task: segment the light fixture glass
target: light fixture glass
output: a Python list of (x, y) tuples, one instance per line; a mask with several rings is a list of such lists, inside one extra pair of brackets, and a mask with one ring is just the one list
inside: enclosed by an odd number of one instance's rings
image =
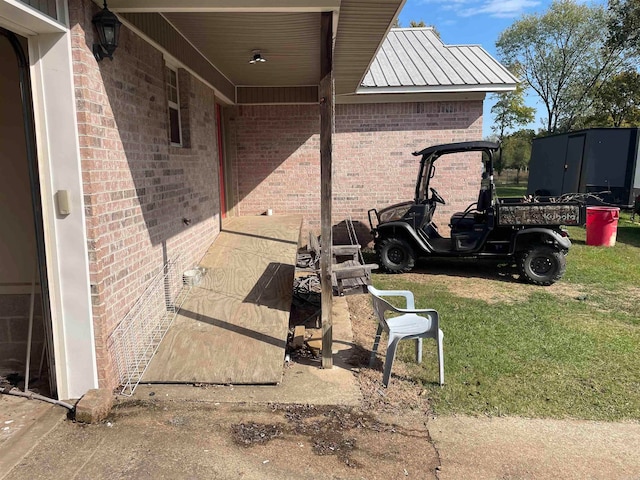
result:
[(105, 58), (109, 58), (113, 60), (112, 56), (118, 45), (119, 32), (122, 24), (114, 13), (108, 10), (106, 0), (105, 0), (103, 10), (97, 13), (91, 20), (94, 25), (97, 33), (99, 43), (93, 44), (93, 52), (97, 62)]
[(249, 61), (250, 64), (262, 63), (266, 62), (266, 59), (262, 56), (260, 51), (256, 50), (252, 51), (252, 56), (250, 60)]

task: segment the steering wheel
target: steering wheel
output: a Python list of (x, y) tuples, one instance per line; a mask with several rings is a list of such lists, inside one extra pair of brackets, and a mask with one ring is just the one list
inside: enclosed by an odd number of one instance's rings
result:
[(444, 199), (441, 196), (434, 188), (430, 187), (430, 190), (432, 194), (432, 200), (433, 200), (444, 205), (446, 205), (446, 203)]

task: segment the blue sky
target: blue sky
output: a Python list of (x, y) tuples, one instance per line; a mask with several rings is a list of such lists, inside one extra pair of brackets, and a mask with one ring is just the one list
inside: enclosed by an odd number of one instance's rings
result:
[[(479, 44), (492, 55), (497, 58), (495, 43), (501, 32), (524, 14), (545, 12), (552, 0), (407, 0), (399, 18), (402, 26), (408, 27), (410, 20), (423, 21), (428, 25), (434, 25), (440, 33), (444, 44)], [(490, 110), (494, 102), (489, 94), (484, 104), (483, 136), (490, 135), (493, 122)], [(535, 97), (529, 96), (526, 103), (539, 109), (535, 121), (529, 128), (537, 128), (542, 125), (541, 118), (543, 114), (536, 102)], [(592, 2), (605, 4), (606, 0)], [(583, 3), (589, 3), (583, 0), (577, 0)]]

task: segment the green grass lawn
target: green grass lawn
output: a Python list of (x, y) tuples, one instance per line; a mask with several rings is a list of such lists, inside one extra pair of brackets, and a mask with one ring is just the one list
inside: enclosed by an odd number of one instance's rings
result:
[(517, 185), (513, 184), (505, 185), (496, 185), (496, 192), (499, 197), (507, 198), (512, 197), (521, 197), (526, 195), (527, 186), (525, 182)]
[(438, 376), (434, 341), (425, 341), (425, 360), (421, 366), (414, 363), (412, 342), (404, 342), (398, 358), (408, 364), (413, 379), (423, 383), (433, 401), (434, 411), (439, 414), (457, 413), (610, 420), (640, 419), (640, 263), (640, 226), (631, 224), (626, 215), (620, 222), (617, 245), (613, 248), (591, 247), (584, 245), (585, 232), (581, 228), (570, 229), (574, 245), (569, 253), (567, 275), (554, 287), (523, 288), (517, 283), (484, 279), (479, 274), (473, 282), (485, 282), (488, 289), (518, 288), (527, 293), (508, 301), (488, 302), (455, 292), (436, 280), (418, 283), (403, 275), (374, 275), (374, 284), (380, 288), (413, 290), (418, 307), (436, 308), (441, 313), (441, 326), (445, 335), (445, 385), (442, 389), (434, 383)]

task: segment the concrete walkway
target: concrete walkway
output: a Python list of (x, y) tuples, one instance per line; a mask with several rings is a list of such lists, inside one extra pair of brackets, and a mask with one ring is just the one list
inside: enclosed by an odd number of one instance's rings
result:
[(601, 422), (566, 420), (528, 419), (513, 417), (497, 418), (475, 417), (440, 417), (428, 423), (428, 428), (441, 460), (440, 480), (472, 479), (476, 480), (503, 479), (544, 479), (581, 480), (585, 479), (628, 480), (640, 480), (640, 423)]
[[(636, 480), (640, 478), (640, 424), (500, 418), (441, 417), (426, 422), (411, 414), (383, 420), (394, 428), (379, 431), (349, 430), (346, 438), (355, 439), (357, 447), (351, 456), (358, 468), (348, 467), (335, 456), (318, 456), (313, 445), (313, 437), (297, 431), (306, 420), (269, 442), (250, 446), (239, 445), (234, 435), (234, 425), (245, 425), (269, 433), (269, 426), (281, 428), (293, 414), (265, 404), (210, 401), (205, 398), (186, 400), (178, 398), (176, 392), (160, 390), (116, 411), (106, 424), (82, 426), (65, 420), (63, 411), (52, 411), (47, 419), (49, 431), (38, 429), (38, 440), (30, 433), (21, 446), (23, 455), (12, 469), (0, 469), (0, 479), (20, 478), (39, 479), (61, 478), (98, 480), (115, 478), (134, 479), (158, 478), (187, 479), (213, 478), (218, 479), (387, 479), (402, 478), (447, 480), (454, 479), (564, 479)], [(6, 445), (0, 451), (0, 459), (5, 459)], [(327, 414), (320, 410), (316, 417), (327, 418)], [(341, 410), (331, 407), (330, 415)], [(15, 461), (16, 448), (11, 452)]]

